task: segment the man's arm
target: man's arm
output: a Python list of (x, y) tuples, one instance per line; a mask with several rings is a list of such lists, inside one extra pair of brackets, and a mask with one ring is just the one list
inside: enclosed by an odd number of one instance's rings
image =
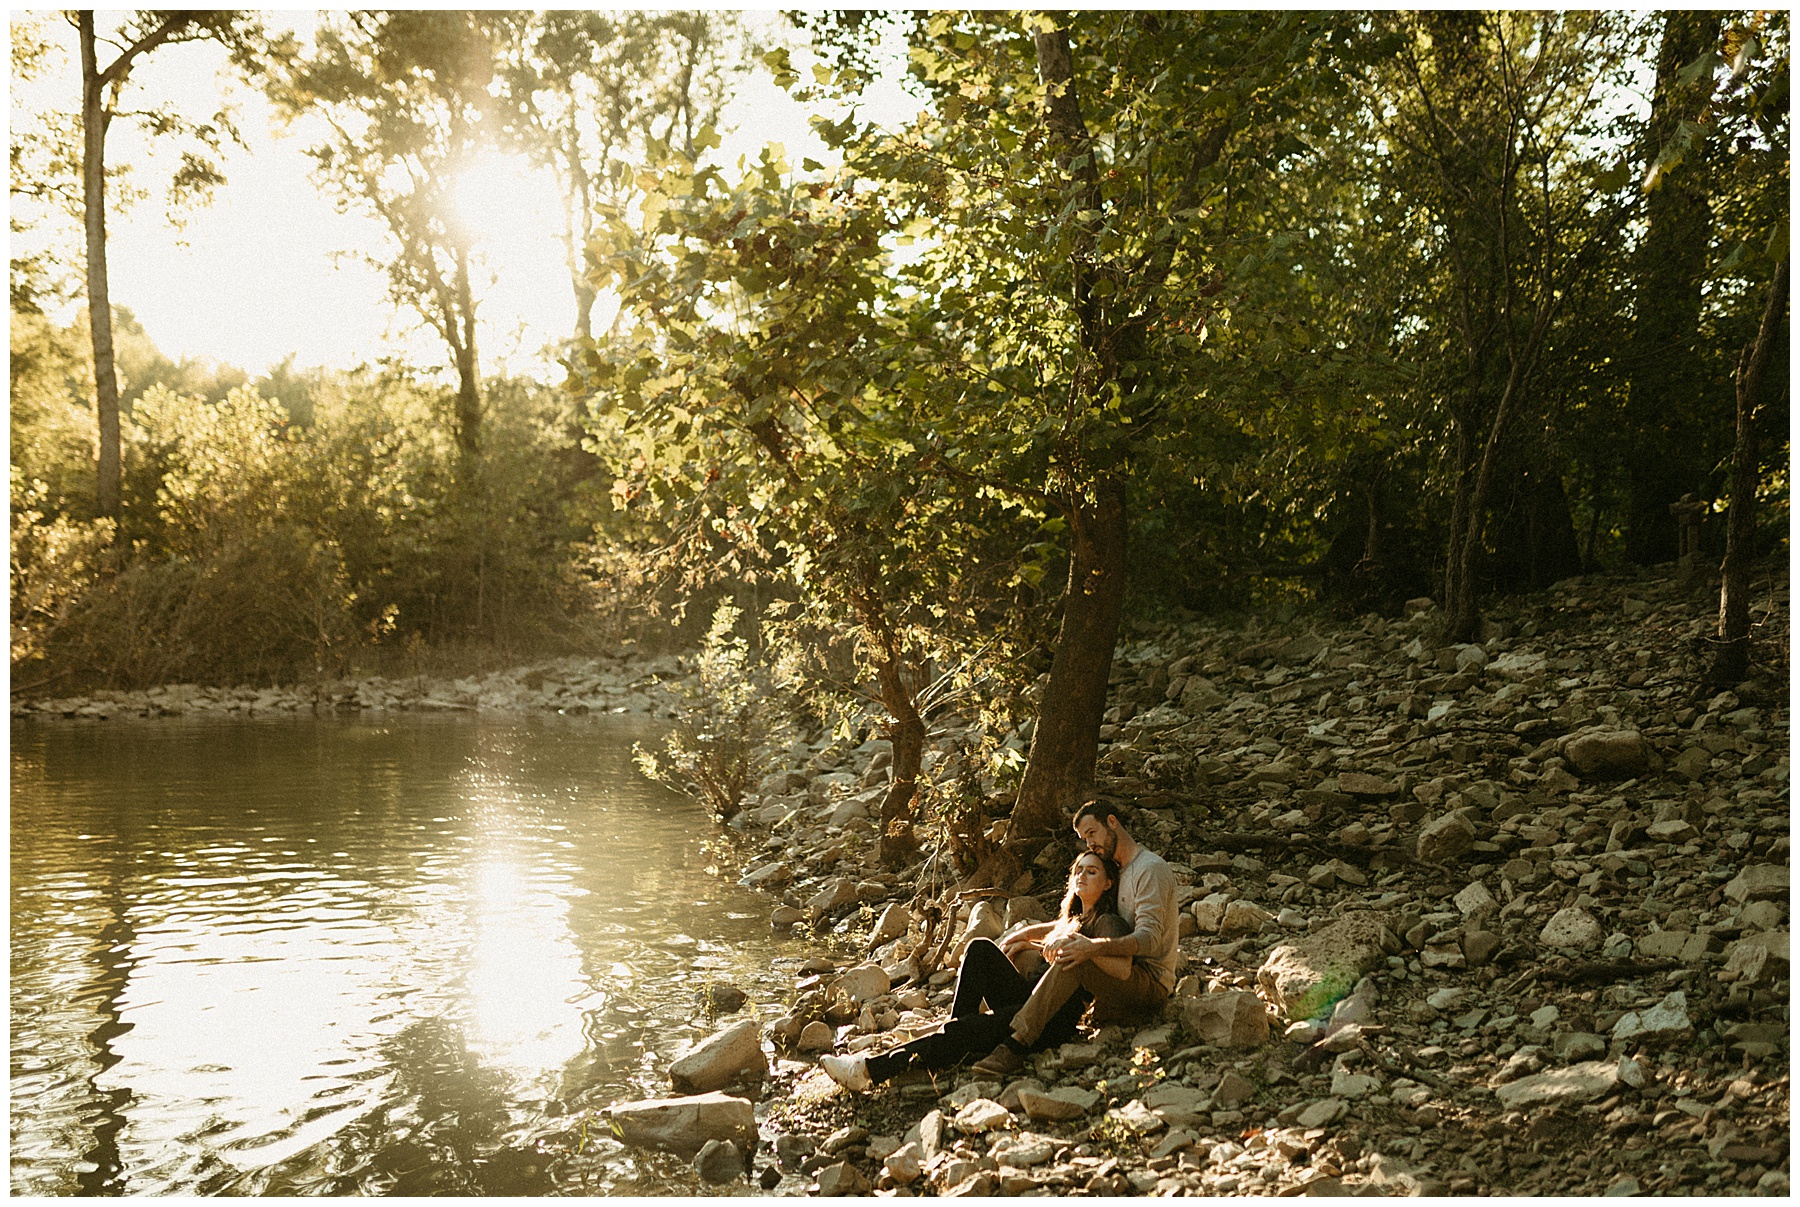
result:
[(1159, 950), (1165, 936), (1176, 923), (1173, 904), (1176, 896), (1173, 872), (1165, 862), (1153, 862), (1145, 872), (1141, 895), (1134, 905), (1133, 930), (1129, 935), (1105, 939), (1072, 938), (1061, 946), (1056, 957), (1058, 963), (1073, 963), (1099, 956), (1117, 956), (1134, 957), (1144, 952)]

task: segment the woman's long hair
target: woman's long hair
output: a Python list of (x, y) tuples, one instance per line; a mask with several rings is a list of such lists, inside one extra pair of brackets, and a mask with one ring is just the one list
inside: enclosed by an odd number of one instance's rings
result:
[(1060, 916), (1067, 919), (1078, 918), (1083, 914), (1082, 904), (1075, 886), (1075, 873), (1083, 858), (1092, 858), (1099, 861), (1110, 884), (1097, 901), (1095, 907), (1096, 915), (1118, 912), (1118, 885), (1120, 873), (1119, 865), (1113, 860), (1092, 851), (1084, 851), (1076, 856), (1069, 868), (1069, 886), (1062, 905)]

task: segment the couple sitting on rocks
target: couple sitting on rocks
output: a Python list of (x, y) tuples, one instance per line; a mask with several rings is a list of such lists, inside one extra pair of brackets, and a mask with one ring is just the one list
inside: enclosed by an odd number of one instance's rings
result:
[(858, 1092), (907, 1071), (946, 1069), (973, 1055), (989, 1053), (972, 1067), (978, 1073), (1001, 1077), (1022, 1069), (1025, 1055), (1073, 1040), (1081, 1016), (1091, 1003), (1096, 1025), (1154, 1012), (1169, 996), (1175, 983), (1178, 930), (1175, 878), (1167, 862), (1132, 839), (1112, 804), (1090, 801), (1075, 812), (1074, 831), (1087, 848), (1072, 864), (1060, 918), (1016, 929), (997, 943), (983, 937), (968, 944), (958, 970), (949, 1019), (939, 1028), (883, 1055), (822, 1056), (820, 1064), (836, 1082)]

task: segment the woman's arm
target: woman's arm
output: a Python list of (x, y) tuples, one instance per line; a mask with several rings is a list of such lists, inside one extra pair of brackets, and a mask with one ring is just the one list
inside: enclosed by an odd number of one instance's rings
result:
[(1002, 937), (999, 945), (1003, 953), (1010, 956), (1027, 947), (1038, 947), (1056, 925), (1053, 921), (1023, 926)]

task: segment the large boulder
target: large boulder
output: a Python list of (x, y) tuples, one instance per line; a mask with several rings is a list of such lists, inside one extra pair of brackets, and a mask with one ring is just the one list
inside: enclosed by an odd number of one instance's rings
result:
[(677, 1091), (698, 1094), (720, 1089), (748, 1075), (759, 1079), (767, 1073), (767, 1065), (761, 1045), (760, 1028), (755, 1019), (746, 1019), (709, 1037), (669, 1067), (669, 1079)]
[(1625, 778), (1638, 775), (1649, 768), (1649, 748), (1636, 730), (1598, 730), (1576, 735), (1569, 739), (1563, 753), (1582, 775), (1603, 778)]
[(1268, 1041), (1269, 1025), (1266, 1009), (1255, 993), (1239, 990), (1198, 995), (1182, 999), (1180, 1007), (1183, 1024), (1189, 1035), (1198, 1041), (1226, 1047), (1255, 1047)]
[(858, 899), (856, 882), (848, 877), (838, 877), (826, 884), (806, 903), (809, 916), (816, 922), (840, 908), (855, 903)]
[(756, 1143), (757, 1135), (753, 1104), (747, 1099), (715, 1092), (692, 1096), (616, 1103), (604, 1110), (607, 1117), (616, 1125), (621, 1139), (627, 1144), (669, 1151), (691, 1161), (710, 1139), (730, 1140), (746, 1151)]
[(1291, 943), (1282, 944), (1271, 951), (1257, 972), (1257, 982), (1267, 1000), (1288, 1019), (1321, 1018), (1354, 989), (1360, 978), (1384, 961), (1388, 950), (1399, 951), (1399, 943), (1389, 928), (1387, 916), (1375, 911), (1357, 912)]
[(1658, 1004), (1641, 1012), (1635, 1011), (1627, 1013), (1616, 1022), (1611, 1032), (1614, 1042), (1654, 1045), (1667, 1044), (1686, 1040), (1692, 1036), (1694, 1028), (1688, 1013), (1685, 992), (1676, 991), (1669, 994)]

